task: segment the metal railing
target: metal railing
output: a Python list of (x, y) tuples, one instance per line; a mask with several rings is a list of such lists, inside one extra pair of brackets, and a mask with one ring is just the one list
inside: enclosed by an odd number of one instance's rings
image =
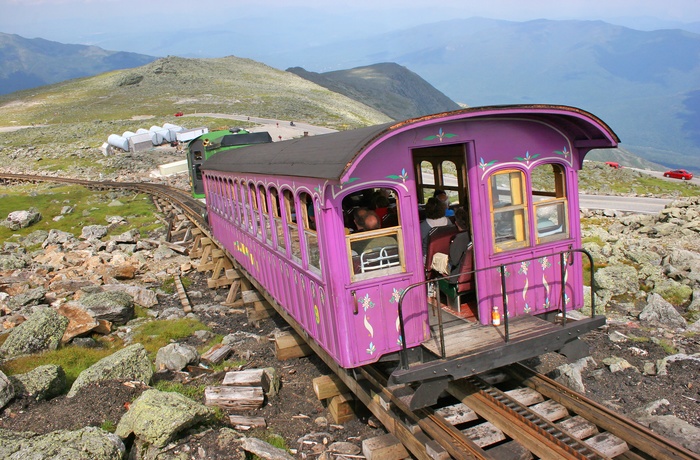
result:
[[(446, 359), (445, 342), (443, 326), (442, 309), (439, 304), (440, 300), (439, 282), (455, 279), (461, 275), (470, 273), (475, 276), (477, 272), (498, 269), (501, 283), (501, 294), (503, 305), (503, 313), (502, 317), (504, 328), (504, 342), (510, 341), (508, 305), (506, 282), (506, 266), (539, 259), (541, 255), (512, 261), (507, 264), (500, 264), (452, 275), (448, 275), (416, 283), (410, 285), (401, 293), (398, 303), (398, 312), (402, 342), (402, 348), (400, 352), (400, 365), (402, 369), (408, 369), (408, 359), (403, 311), (403, 302), (406, 294), (413, 289), (425, 286), (437, 296), (434, 300), (437, 313), (441, 358)], [(573, 253), (581, 253), (588, 257), (590, 269), (591, 289), (591, 318), (595, 317), (595, 283), (594, 279), (595, 269), (592, 255), (584, 249), (580, 248), (549, 254), (549, 256), (559, 256), (561, 269), (560, 273), (562, 286), (561, 293), (561, 308), (562, 324), (566, 324), (567, 319), (566, 308), (566, 297), (565, 278), (567, 265), (573, 265), (574, 261)]]

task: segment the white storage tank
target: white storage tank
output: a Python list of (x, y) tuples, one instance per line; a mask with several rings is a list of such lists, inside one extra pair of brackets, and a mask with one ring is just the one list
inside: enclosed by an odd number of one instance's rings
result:
[(144, 134), (149, 133), (149, 131), (143, 128), (139, 128), (136, 132), (136, 134)]
[(111, 134), (108, 138), (108, 144), (114, 147), (119, 148), (125, 151), (129, 151), (129, 145), (128, 140), (126, 137), (115, 134)]
[(151, 138), (153, 145), (159, 145), (163, 144), (168, 136), (168, 130), (163, 128), (159, 126), (153, 126), (149, 129), (150, 135), (151, 133)]

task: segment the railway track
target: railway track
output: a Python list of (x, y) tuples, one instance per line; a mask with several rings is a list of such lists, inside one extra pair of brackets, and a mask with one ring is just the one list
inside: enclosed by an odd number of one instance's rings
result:
[[(415, 410), (409, 409), (414, 390), (408, 385), (391, 386), (388, 382), (389, 371), (379, 364), (349, 371), (340, 367), (315, 343), (309, 340), (309, 345), (326, 363), (355, 395), (405, 447), (417, 459), (512, 459), (519, 458), (578, 459), (696, 459), (700, 457), (675, 443), (520, 364), (511, 365), (488, 373), (451, 382), (436, 406)], [(149, 194), (176, 207), (208, 236), (204, 205), (183, 191), (159, 184), (103, 181), (98, 182), (78, 179), (31, 175), (0, 174), (0, 183), (33, 182), (53, 182), (79, 185), (94, 189), (126, 189)], [(304, 331), (244, 269), (237, 267), (302, 338), (308, 338)]]

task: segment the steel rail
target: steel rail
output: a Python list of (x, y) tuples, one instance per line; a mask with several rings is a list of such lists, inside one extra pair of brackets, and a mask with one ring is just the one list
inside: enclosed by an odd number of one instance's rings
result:
[(609, 409), (555, 381), (521, 364), (514, 364), (503, 369), (514, 378), (543, 395), (561, 404), (573, 412), (577, 413), (591, 422), (617, 436), (629, 444), (655, 459), (668, 460), (699, 460), (699, 456), (669, 439), (663, 437), (628, 418)]

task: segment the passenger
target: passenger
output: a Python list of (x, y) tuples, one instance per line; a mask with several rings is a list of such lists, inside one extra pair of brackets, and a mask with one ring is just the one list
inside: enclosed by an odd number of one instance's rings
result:
[[(388, 236), (378, 236), (370, 239), (353, 242), (351, 249), (359, 254), (365, 251), (398, 244), (395, 238)], [(375, 212), (371, 210), (366, 210), (365, 214), (361, 214), (360, 221), (357, 225), (364, 229), (359, 231), (369, 231), (381, 229), (381, 221)]]
[(365, 230), (364, 223), (365, 217), (369, 211), (369, 209), (365, 207), (357, 207), (353, 212), (353, 221), (355, 228), (354, 232), (360, 232)]
[(420, 223), (420, 228), (422, 243), (422, 247), (424, 258), (427, 253), (428, 235), (432, 228), (441, 226), (452, 225), (451, 221), (445, 216), (446, 209), (445, 204), (434, 197), (432, 197), (426, 202), (425, 209), (426, 219)]
[(469, 233), (468, 213), (464, 208), (460, 207), (455, 211), (455, 223), (459, 232), (454, 238), (450, 244), (449, 251), (449, 257), (450, 275), (458, 275), (462, 264), (462, 260), (466, 253), (471, 242), (470, 231)]
[(434, 197), (445, 204), (446, 208), (445, 216), (448, 217), (454, 217), (456, 212), (449, 208), (450, 204), (447, 194), (444, 190), (437, 189), (434, 193)]
[(375, 212), (378, 216), (381, 222), (386, 214), (389, 212), (389, 201), (388, 197), (382, 194), (377, 194), (374, 199)]

